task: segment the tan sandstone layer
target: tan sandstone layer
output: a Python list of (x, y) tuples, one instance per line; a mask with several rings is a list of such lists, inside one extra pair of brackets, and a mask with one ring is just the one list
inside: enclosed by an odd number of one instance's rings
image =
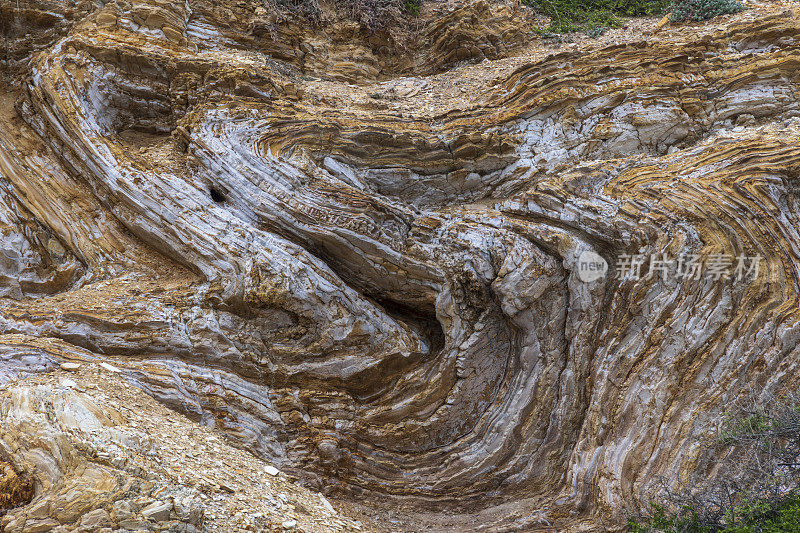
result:
[[(122, 379), (315, 489), (377, 511), (373, 527), (407, 531), (521, 530), (602, 531), (621, 527), (626, 513), (641, 509), (663, 480), (675, 489), (715, 474), (698, 470), (704, 438), (713, 438), (728, 404), (753, 390), (771, 394), (798, 385), (798, 182), (800, 171), (800, 19), (796, 2), (754, 4), (740, 15), (653, 32), (656, 21), (637, 21), (635, 30), (551, 48), (534, 44), (524, 11), (480, 1), (427, 9), (407, 35), (368, 33), (336, 17), (316, 29), (249, 3), (116, 1), (102, 5), (31, 1), (2, 6), (18, 24), (3, 53), (8, 86), (0, 106), (0, 380), (17, 380), (75, 358), (118, 365)], [(87, 456), (65, 463), (75, 426), (37, 414), (48, 401), (64, 412), (79, 404), (100, 433), (125, 423), (71, 387), (26, 385), (27, 377), (3, 394), (0, 460), (36, 480), (35, 500), (3, 517), (3, 532), (71, 531), (106, 512), (113, 521), (112, 507), (135, 485), (136, 497), (157, 500), (152, 482)], [(613, 266), (622, 254), (760, 255), (759, 276), (745, 284), (729, 279), (578, 279), (575, 258), (590, 250)], [(70, 513), (55, 512), (69, 482), (92, 494)], [(58, 445), (40, 445), (36, 462), (23, 452), (44, 433)], [(179, 531), (202, 526), (187, 515), (167, 515)], [(35, 26), (44, 28), (35, 40), (18, 37)], [(299, 519), (294, 527), (316, 532), (317, 525)], [(189, 488), (172, 484), (172, 502)]]

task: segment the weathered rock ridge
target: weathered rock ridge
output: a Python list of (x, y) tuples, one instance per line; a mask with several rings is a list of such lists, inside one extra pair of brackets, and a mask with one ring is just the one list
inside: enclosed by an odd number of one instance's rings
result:
[[(617, 526), (664, 481), (675, 487), (714, 474), (697, 470), (701, 439), (714, 436), (726, 405), (753, 390), (771, 394), (797, 385), (800, 335), (798, 254), (800, 249), (800, 15), (795, 4), (766, 4), (709, 25), (665, 30), (656, 38), (527, 55), (523, 13), (483, 2), (425, 13), (405, 46), (340, 21), (316, 30), (293, 21), (272, 20), (249, 3), (130, 1), (70, 3), (22, 1), (2, 4), (5, 78), (0, 128), (0, 383), (54, 367), (64, 358), (114, 362), (128, 380), (171, 407), (225, 431), (236, 444), (279, 466), (316, 490), (420, 510), (455, 513), (443, 530), (462, 531), (478, 522), (488, 530), (604, 530)], [(19, 402), (40, 402), (45, 392), (27, 389), (0, 401), (0, 460), (37, 479), (37, 499), (1, 523), (3, 532), (41, 531), (41, 519), (79, 525), (81, 516), (38, 516), (60, 463), (45, 473), (22, 450), (41, 430), (21, 423)], [(706, 276), (616, 279), (613, 267), (623, 254), (760, 256), (760, 271), (746, 283)], [(593, 283), (579, 280), (575, 259), (586, 250), (603, 256), (613, 271)], [(443, 81), (452, 67), (472, 79), (469, 92), (442, 97)], [(117, 487), (90, 463), (84, 466), (108, 500)], [(493, 60), (514, 67), (491, 71)]]

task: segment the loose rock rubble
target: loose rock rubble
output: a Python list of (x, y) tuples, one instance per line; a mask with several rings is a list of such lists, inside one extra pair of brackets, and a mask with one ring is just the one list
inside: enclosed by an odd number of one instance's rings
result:
[[(0, 513), (10, 508), (0, 521), (0, 530), (9, 533), (43, 531), (117, 532), (130, 531), (285, 531), (327, 532), (364, 530), (361, 523), (336, 510), (326, 497), (303, 488), (274, 467), (227, 443), (224, 435), (170, 411), (137, 388), (95, 362), (83, 363), (65, 362), (62, 366), (80, 366), (79, 372), (58, 370), (9, 383), (0, 394), (0, 453), (20, 453), (13, 466), (0, 462)], [(14, 469), (33, 473), (31, 482), (19, 477)], [(33, 480), (42, 487), (34, 498)]]

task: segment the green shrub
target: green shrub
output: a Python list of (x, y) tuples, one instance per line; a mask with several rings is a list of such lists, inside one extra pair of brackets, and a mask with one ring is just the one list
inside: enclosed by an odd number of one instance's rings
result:
[(590, 25), (585, 28), (586, 35), (592, 38), (596, 38), (601, 36), (608, 30), (608, 26), (598, 25)]
[(755, 435), (769, 430), (772, 423), (768, 417), (761, 413), (752, 413), (739, 420), (730, 420), (726, 421), (725, 427), (720, 436), (721, 440), (725, 443), (729, 444), (733, 443), (740, 437), (744, 436)]
[(779, 396), (765, 394), (737, 401), (725, 415), (720, 433), (715, 438), (703, 440), (703, 458), (698, 465), (698, 473), (707, 472), (712, 468), (717, 472), (713, 478), (707, 478), (701, 474), (677, 493), (665, 485), (648, 515), (630, 518), (628, 524), (631, 533), (777, 533), (800, 532), (800, 393), (787, 393)]
[(720, 15), (737, 13), (745, 9), (741, 0), (676, 0), (671, 7), (672, 14), (671, 20), (678, 22), (707, 20)]
[(421, 0), (403, 0), (403, 10), (411, 15), (415, 16), (419, 15), (421, 7)]
[(683, 506), (677, 512), (671, 513), (667, 512), (666, 508), (656, 503), (651, 503), (653, 510), (651, 515), (645, 517), (629, 518), (628, 523), (629, 533), (648, 533), (655, 532), (678, 533), (710, 533), (714, 530), (701, 524), (700, 515), (690, 506)]
[(653, 503), (653, 513), (649, 516), (628, 519), (629, 533), (797, 533), (800, 529), (800, 494), (792, 493), (777, 499), (758, 499), (750, 503), (740, 505), (728, 511), (722, 521), (704, 524), (696, 511), (691, 508), (686, 508), (674, 513), (668, 513), (663, 506)]
[(556, 33), (564, 33), (574, 31), (585, 31), (597, 34), (597, 28), (619, 27), (622, 23), (621, 17), (642, 16), (661, 14), (670, 4), (670, 0), (647, 0), (643, 1), (629, 0), (523, 0), (523, 2), (538, 12), (551, 18), (551, 25), (546, 31)]

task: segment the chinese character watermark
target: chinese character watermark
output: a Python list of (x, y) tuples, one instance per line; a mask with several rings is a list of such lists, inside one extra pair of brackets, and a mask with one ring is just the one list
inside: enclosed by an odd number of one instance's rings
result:
[[(678, 280), (698, 280), (702, 277), (708, 277), (714, 280), (731, 279), (737, 282), (752, 281), (758, 277), (761, 260), (761, 255), (747, 256), (716, 253), (704, 258), (698, 254), (681, 254), (676, 257), (664, 252), (655, 254), (621, 254), (616, 258), (615, 271), (615, 278), (621, 280), (634, 279), (661, 280), (665, 281), (673, 277)], [(576, 265), (578, 278), (585, 282), (595, 281), (605, 276), (609, 266), (603, 257), (593, 252), (585, 251), (580, 254)]]

